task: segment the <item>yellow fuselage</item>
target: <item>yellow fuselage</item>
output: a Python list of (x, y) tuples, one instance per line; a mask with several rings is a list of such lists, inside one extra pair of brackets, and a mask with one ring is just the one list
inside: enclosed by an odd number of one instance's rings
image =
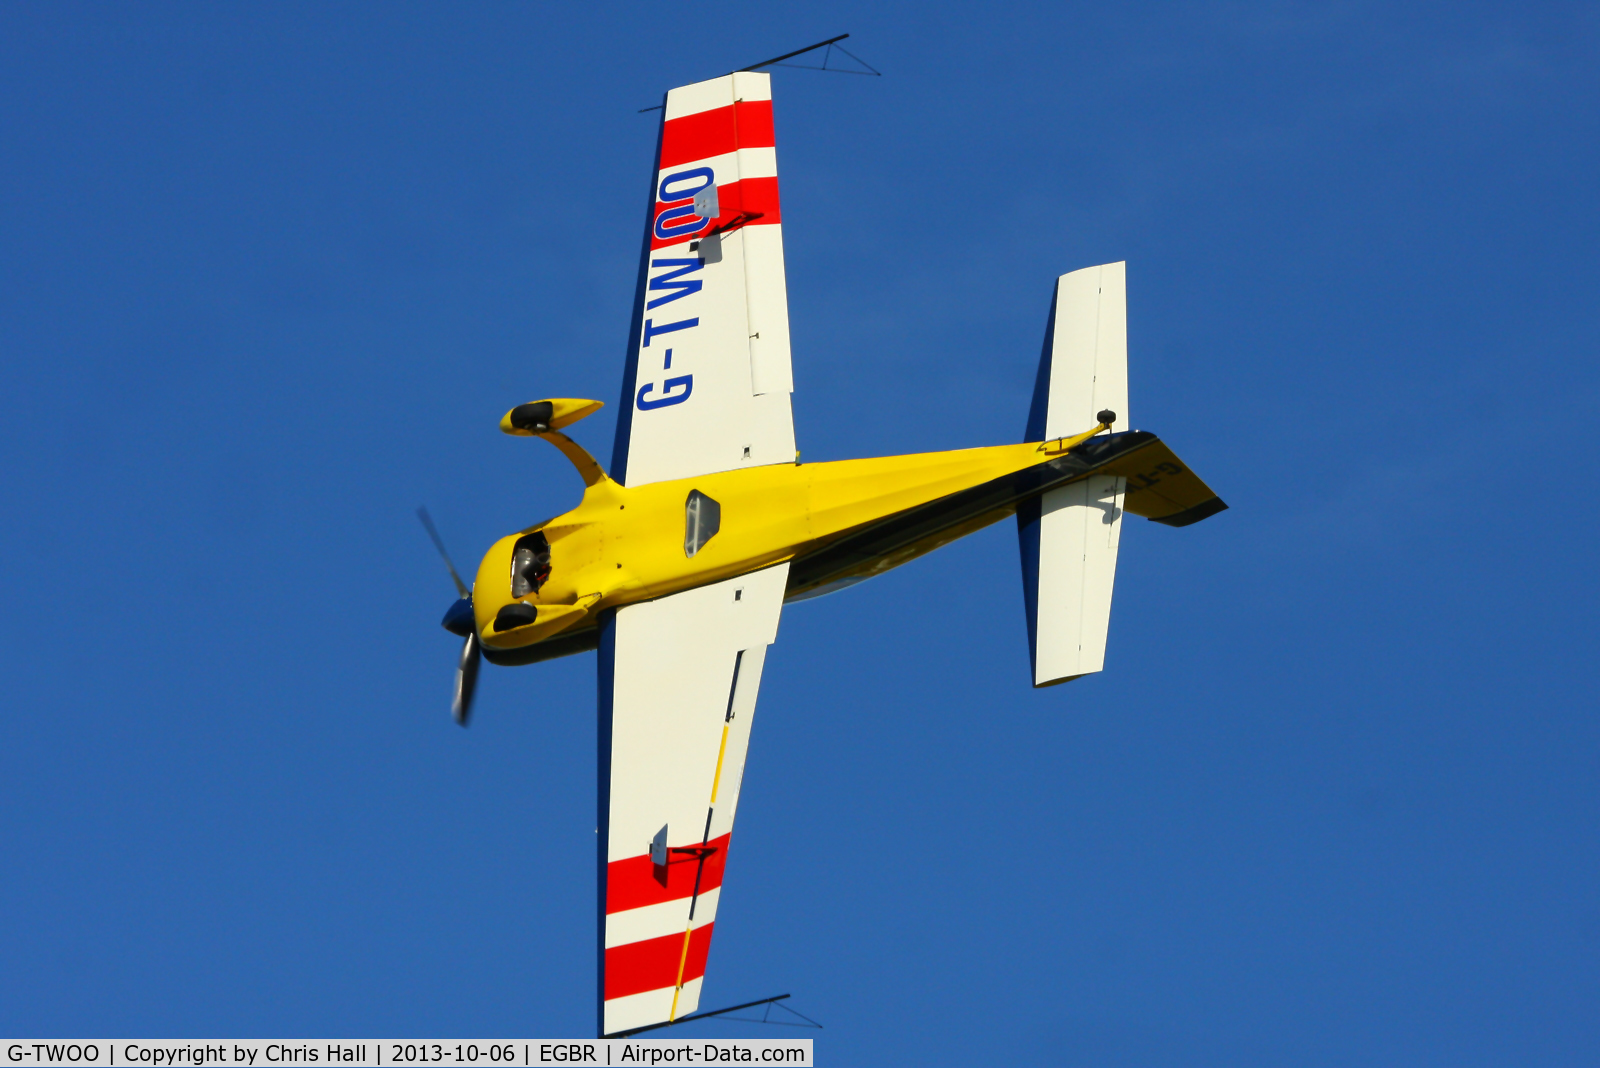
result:
[[(609, 480), (587, 454), (559, 433), (542, 434), (571, 458), (588, 483), (581, 503), (569, 512), (499, 540), (483, 557), (472, 596), (479, 637), (492, 650), (525, 647), (591, 622), (600, 611), (663, 596), (805, 556), (855, 530), (1059, 457), (1103, 428), (1072, 437), (1053, 441), (824, 463), (767, 465), (627, 488)], [(519, 598), (512, 595), (513, 551), (520, 537), (541, 531), (550, 546), (550, 576), (537, 591)], [(720, 504), (720, 529), (691, 557), (685, 549), (686, 501), (693, 490)], [(1008, 508), (979, 515), (903, 551), (863, 565), (862, 574), (877, 573), (1009, 514)], [(538, 623), (495, 631), (495, 620), (502, 608), (519, 600), (538, 607)]]

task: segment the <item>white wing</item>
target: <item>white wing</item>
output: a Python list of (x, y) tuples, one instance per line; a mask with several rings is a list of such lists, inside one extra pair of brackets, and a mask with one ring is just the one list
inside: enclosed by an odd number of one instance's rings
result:
[(604, 916), (601, 953), (601, 1035), (684, 1017), (697, 1009), (716, 913), (766, 647), (774, 641), (790, 565), (786, 564), (620, 610), (602, 629), (600, 653), (600, 896)]
[(739, 73), (672, 90), (666, 98), (611, 472), (613, 479), (630, 486), (761, 464), (794, 462), (795, 450), (790, 398), (792, 387), (780, 213), (769, 75)]

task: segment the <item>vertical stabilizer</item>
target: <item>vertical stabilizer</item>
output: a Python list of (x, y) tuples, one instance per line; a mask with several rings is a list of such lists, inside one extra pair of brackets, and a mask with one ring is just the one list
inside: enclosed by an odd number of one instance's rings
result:
[[(1126, 480), (1110, 476), (1092, 476), (1025, 502), (1017, 509), (1034, 686), (1050, 685), (1103, 669)], [(1102, 409), (1116, 412), (1116, 430), (1129, 430), (1126, 364), (1125, 264), (1120, 262), (1078, 270), (1058, 278), (1026, 432), (1027, 441), (1042, 441), (1081, 433), (1095, 426)]]

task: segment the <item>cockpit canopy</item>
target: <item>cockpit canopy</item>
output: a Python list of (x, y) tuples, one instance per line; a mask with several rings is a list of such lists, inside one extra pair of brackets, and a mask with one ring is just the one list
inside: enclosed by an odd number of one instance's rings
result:
[(511, 593), (514, 598), (521, 598), (537, 592), (549, 578), (551, 571), (551, 555), (549, 542), (543, 533), (535, 531), (520, 538), (514, 546), (511, 569)]

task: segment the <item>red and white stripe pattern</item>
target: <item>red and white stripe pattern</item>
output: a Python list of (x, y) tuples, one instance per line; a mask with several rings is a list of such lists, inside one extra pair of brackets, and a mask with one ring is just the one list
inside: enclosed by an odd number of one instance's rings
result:
[[(770, 78), (765, 73), (739, 73), (673, 90), (667, 94), (657, 168), (640, 336), (635, 341), (634, 409), (630, 414), (625, 484), (636, 485), (753, 465), (794, 462), (795, 452), (789, 394), (793, 389)], [(694, 196), (713, 184), (719, 205), (714, 219), (695, 214)]]
[(693, 198), (661, 199), (660, 182), (672, 174), (703, 167), (714, 170), (721, 212), (707, 224), (689, 221), (701, 217), (689, 215), (667, 238), (653, 232), (652, 249), (667, 248), (748, 217), (747, 225), (775, 226), (781, 223), (769, 75), (742, 73), (678, 89), (668, 93), (657, 174), (658, 190), (655, 216), (689, 202)]
[(611, 625), (609, 662), (602, 646), (602, 706), (611, 709), (605, 868), (601, 1034), (678, 1019), (697, 1010), (716, 915), (766, 648), (775, 639), (789, 568), (783, 565), (620, 610)]

